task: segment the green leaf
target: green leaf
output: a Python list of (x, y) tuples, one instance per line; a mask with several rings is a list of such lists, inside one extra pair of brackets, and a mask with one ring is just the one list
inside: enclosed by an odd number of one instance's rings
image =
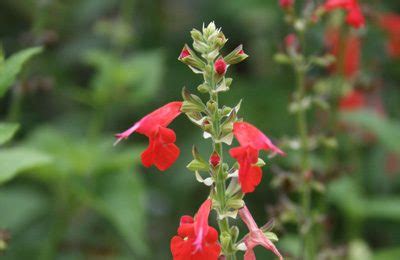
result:
[(376, 135), (380, 142), (388, 149), (399, 154), (400, 154), (400, 123), (398, 122), (391, 121), (373, 112), (365, 110), (365, 111), (343, 113), (341, 116), (342, 119), (350, 124), (354, 125), (358, 125), (364, 129), (371, 132)]
[(396, 259), (400, 259), (400, 247), (392, 247), (394, 248), (389, 248), (375, 251), (374, 255), (373, 256), (373, 260), (379, 260)]
[(43, 165), (50, 162), (50, 158), (46, 155), (37, 151), (25, 148), (9, 148), (11, 149), (0, 150), (0, 184), (10, 180), (15, 177), (18, 173), (31, 168)]
[(16, 187), (8, 188), (2, 188), (0, 191), (0, 200), (1, 210), (0, 219), (1, 227), (9, 230), (14, 233), (18, 231), (22, 231), (31, 221), (39, 216), (39, 215), (44, 213), (47, 206), (47, 204), (44, 196), (32, 189), (25, 187)]
[(375, 197), (364, 201), (365, 205), (366, 205), (365, 210), (365, 215), (371, 218), (380, 219), (385, 219), (395, 221), (400, 221), (400, 198), (393, 197), (377, 198)]
[(13, 84), (16, 79), (18, 73), (21, 71), (23, 64), (36, 54), (42, 51), (42, 47), (34, 47), (27, 49), (23, 50), (9, 57), (4, 63), (0, 69), (0, 97), (2, 97), (10, 86)]
[(0, 123), (0, 145), (1, 145), (10, 140), (18, 129), (19, 125), (15, 123)]
[(131, 248), (138, 254), (144, 256), (148, 250), (145, 243), (145, 226), (146, 220), (145, 215), (144, 194), (143, 185), (136, 175), (127, 172), (125, 173), (118, 173), (107, 174), (102, 180), (100, 187), (101, 195), (93, 202), (92, 206), (102, 215), (110, 221)]

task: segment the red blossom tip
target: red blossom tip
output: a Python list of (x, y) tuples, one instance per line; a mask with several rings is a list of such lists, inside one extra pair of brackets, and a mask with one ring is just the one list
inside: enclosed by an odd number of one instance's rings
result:
[(215, 63), (214, 65), (214, 69), (217, 74), (222, 76), (223, 75), (226, 73), (227, 69), (227, 65), (223, 58), (219, 58)]
[(293, 49), (297, 50), (299, 46), (297, 37), (296, 35), (292, 33), (292, 34), (287, 35), (284, 40), (285, 46), (288, 49)]
[(294, 0), (279, 0), (279, 6), (280, 4), (281, 8), (286, 9), (291, 8), (293, 6), (294, 2)]
[(214, 152), (213, 153), (210, 157), (209, 162), (213, 167), (217, 167), (215, 166), (219, 165), (220, 161), (220, 155), (219, 157), (218, 153)]
[(184, 59), (186, 57), (190, 56), (190, 53), (186, 46), (182, 49), (182, 50), (178, 58), (180, 60)]

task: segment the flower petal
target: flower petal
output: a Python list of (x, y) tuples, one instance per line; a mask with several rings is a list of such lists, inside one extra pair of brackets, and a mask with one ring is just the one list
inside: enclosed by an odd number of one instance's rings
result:
[(173, 143), (176, 139), (174, 131), (170, 129), (163, 127), (159, 126), (158, 132), (153, 136), (149, 137), (149, 145), (147, 149), (141, 155), (143, 166), (148, 167), (155, 165), (159, 170), (163, 171), (167, 169), (176, 161), (179, 156), (180, 152), (179, 148)]
[(200, 207), (195, 217), (194, 226), (195, 233), (196, 237), (194, 243), (196, 252), (197, 251), (202, 249), (202, 247), (203, 241), (208, 232), (208, 227), (209, 229), (208, 223), (208, 219), (211, 207), (211, 199), (207, 199)]
[(236, 122), (233, 126), (233, 131), (236, 138), (241, 146), (251, 146), (258, 150), (270, 150), (276, 153), (283, 155), (284, 153), (272, 143), (268, 137), (264, 135), (261, 131), (254, 126), (246, 122)]
[(180, 110), (182, 106), (182, 102), (171, 102), (152, 112), (144, 117), (127, 130), (123, 132), (116, 135), (117, 139), (116, 143), (118, 143), (120, 140), (128, 138), (132, 133), (137, 132), (145, 135), (149, 137), (157, 131), (159, 126), (167, 127), (181, 112)]

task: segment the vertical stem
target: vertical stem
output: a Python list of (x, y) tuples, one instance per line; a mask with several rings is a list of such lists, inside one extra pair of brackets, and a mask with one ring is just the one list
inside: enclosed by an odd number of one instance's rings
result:
[[(218, 200), (220, 209), (221, 211), (225, 211), (226, 205), (226, 177), (222, 166), (223, 164), (223, 148), (222, 143), (216, 141), (218, 140), (220, 135), (220, 118), (218, 110), (219, 106), (218, 97), (218, 93), (210, 92), (210, 100), (215, 103), (216, 107), (214, 114), (210, 115), (213, 127), (213, 131), (214, 133), (212, 137), (213, 141), (213, 148), (218, 154), (220, 158), (220, 163), (215, 169), (213, 173), (216, 183), (216, 199)], [(227, 217), (225, 217), (222, 219), (217, 218), (218, 225), (220, 230), (220, 240), (222, 240), (226, 234), (231, 235), (229, 221)], [(226, 259), (227, 260), (236, 260), (236, 252), (232, 252), (230, 245), (231, 243), (227, 245), (223, 243), (222, 252)], [(208, 80), (210, 84), (212, 90), (216, 90), (216, 83), (212, 72)], [(212, 69), (214, 66), (213, 62), (208, 62)]]
[[(301, 198), (302, 212), (303, 218), (299, 225), (303, 245), (302, 250), (303, 260), (313, 259), (313, 244), (312, 225), (312, 221), (310, 221), (311, 215), (311, 194), (309, 182), (310, 174), (309, 152), (308, 133), (308, 129), (306, 113), (305, 109), (300, 108), (297, 114), (297, 130), (300, 137), (301, 147), (301, 173), (303, 180), (303, 184)], [(297, 102), (301, 103), (303, 101), (305, 93), (305, 84), (304, 80), (305, 76), (305, 70), (302, 68), (296, 68), (297, 88)]]
[[(305, 78), (307, 70), (305, 65), (302, 61), (301, 63), (296, 63), (295, 70), (297, 89), (295, 95), (296, 101), (299, 107), (296, 117), (297, 129), (300, 138), (301, 150), (301, 161), (300, 168), (303, 181), (301, 196), (302, 218), (299, 223), (299, 229), (302, 239), (302, 259), (307, 260), (314, 259), (314, 252), (313, 224), (311, 213), (311, 191), (309, 179), (310, 179), (310, 170), (309, 147), (308, 127), (307, 120), (306, 110), (303, 106), (303, 102), (306, 94)], [(301, 49), (305, 52), (305, 37), (304, 32), (298, 34), (299, 36)]]

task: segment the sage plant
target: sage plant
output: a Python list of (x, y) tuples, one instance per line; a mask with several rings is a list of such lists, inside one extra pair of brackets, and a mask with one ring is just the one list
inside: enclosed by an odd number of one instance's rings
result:
[[(317, 4), (313, 1), (301, 1), (296, 5), (294, 0), (280, 0), (279, 3), (285, 14), (285, 20), (292, 32), (285, 39), (285, 52), (276, 54), (276, 59), (279, 63), (288, 64), (292, 67), (296, 81), (296, 87), (293, 93), (293, 100), (289, 107), (290, 112), (295, 115), (297, 135), (290, 143), (293, 150), (298, 150), (300, 157), (297, 169), (299, 173), (295, 178), (297, 185), (296, 190), (300, 195), (300, 200), (297, 212), (297, 221), (301, 244), (301, 254), (300, 259), (317, 259), (318, 247), (316, 225), (320, 221), (318, 212), (313, 207), (312, 189), (319, 191), (323, 190), (324, 185), (315, 179), (313, 166), (311, 160), (313, 151), (315, 153), (317, 148), (324, 146), (331, 148), (336, 146), (336, 140), (325, 134), (323, 130), (319, 132), (310, 133), (309, 114), (313, 106), (329, 111), (333, 120), (337, 119), (332, 112), (337, 109), (338, 103), (330, 94), (314, 92), (307, 80), (308, 74), (316, 67), (320, 67), (347, 72), (345, 67), (342, 70), (343, 64), (339, 56), (339, 62), (335, 65), (335, 57), (343, 46), (338, 47), (330, 53), (319, 54), (314, 50), (307, 50), (307, 37), (309, 33), (324, 15), (336, 10), (340, 10), (344, 12), (346, 24), (355, 30), (364, 26), (365, 20), (357, 0), (327, 0), (321, 4)], [(313, 86), (315, 91), (318, 86)]]
[[(186, 166), (189, 170), (194, 172), (195, 179), (202, 184), (210, 187), (210, 191), (194, 216), (182, 216), (177, 233), (171, 240), (170, 247), (174, 260), (200, 259), (204, 260), (221, 259), (236, 259), (238, 250), (245, 251), (244, 255), (246, 260), (256, 259), (253, 248), (259, 245), (271, 251), (281, 259), (284, 259), (271, 241), (275, 236), (270, 230), (270, 225), (259, 228), (243, 200), (245, 194), (253, 192), (261, 181), (262, 175), (261, 167), (266, 163), (258, 156), (261, 150), (269, 152), (273, 155), (284, 153), (271, 142), (269, 138), (253, 125), (244, 121), (238, 115), (241, 102), (233, 107), (220, 104), (218, 95), (228, 92), (233, 79), (226, 77), (229, 67), (244, 60), (248, 57), (243, 50), (241, 45), (224, 57), (220, 52), (227, 40), (221, 30), (212, 22), (207, 27), (203, 26), (202, 31), (194, 29), (190, 33), (193, 40), (193, 49), (185, 44), (178, 59), (189, 67), (194, 73), (202, 76), (203, 81), (196, 89), (208, 98), (206, 102), (198, 96), (190, 93), (185, 87), (182, 91), (183, 101), (172, 102), (148, 114), (123, 133), (117, 134), (118, 141), (127, 138), (135, 132), (145, 135), (149, 138), (149, 146), (141, 155), (143, 165), (149, 167), (153, 165), (161, 171), (168, 169), (178, 158), (180, 151), (175, 143), (176, 135), (168, 126), (176, 117), (183, 113), (200, 129), (199, 133), (212, 144), (212, 153), (207, 156), (202, 156), (194, 146), (192, 150), (193, 160)], [(228, 165), (224, 151), (224, 146), (232, 144), (234, 137), (240, 145), (229, 150), (229, 155), (238, 162), (233, 165)], [(234, 221), (239, 216), (249, 230), (240, 238), (239, 230)], [(215, 212), (218, 225), (218, 230), (208, 224), (209, 215), (211, 210)]]

